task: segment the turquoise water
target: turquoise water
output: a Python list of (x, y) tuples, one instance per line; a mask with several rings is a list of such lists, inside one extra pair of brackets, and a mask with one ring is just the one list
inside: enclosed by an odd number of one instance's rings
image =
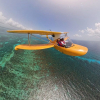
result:
[[(99, 100), (100, 98), (100, 55), (99, 50), (100, 52), (100, 42), (78, 41), (73, 40), (74, 42), (88, 47), (89, 48), (89, 52), (85, 55), (80, 57), (74, 57), (65, 55), (59, 52), (53, 48), (42, 50), (33, 51), (21, 50), (16, 51), (15, 52), (14, 47), (19, 44), (24, 44), (28, 42), (27, 39), (27, 35), (6, 33), (6, 31), (2, 29), (0, 32), (0, 100)], [(31, 38), (35, 40), (30, 41), (34, 44), (37, 44), (44, 43), (44, 42), (35, 38)]]

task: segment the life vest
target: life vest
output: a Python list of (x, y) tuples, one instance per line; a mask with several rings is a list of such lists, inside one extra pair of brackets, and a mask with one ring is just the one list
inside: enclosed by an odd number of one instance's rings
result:
[(59, 40), (58, 45), (59, 46), (63, 47), (63, 45)]

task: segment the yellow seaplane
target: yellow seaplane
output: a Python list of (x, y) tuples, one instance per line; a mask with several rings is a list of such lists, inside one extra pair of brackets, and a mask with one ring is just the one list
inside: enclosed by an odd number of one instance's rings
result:
[[(58, 32), (50, 31), (36, 30), (9, 30), (6, 32), (15, 33), (21, 33), (28, 34), (28, 44), (24, 44), (18, 45), (15, 47), (15, 50), (23, 49), (26, 50), (38, 50), (45, 49), (53, 47), (62, 53), (67, 54), (65, 55), (76, 56), (80, 56), (84, 55), (88, 52), (88, 48), (87, 47), (76, 44), (73, 43), (67, 35), (67, 32)], [(47, 44), (38, 44), (34, 45), (30, 44), (29, 34), (30, 35), (31, 35), (34, 34), (45, 35), (49, 41), (49, 43)], [(61, 38), (61, 37), (63, 38), (66, 44), (66, 47), (59, 46), (57, 42), (57, 40)], [(53, 39), (52, 41), (49, 37), (49, 35), (51, 35)]]

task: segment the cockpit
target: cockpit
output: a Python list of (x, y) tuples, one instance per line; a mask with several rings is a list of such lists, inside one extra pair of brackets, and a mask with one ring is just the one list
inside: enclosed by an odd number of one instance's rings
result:
[[(61, 35), (61, 37), (57, 39), (57, 42), (58, 46), (64, 47), (67, 48), (74, 46), (73, 42), (71, 40), (68, 36), (63, 35), (62, 37)], [(59, 42), (58, 43), (58, 41), (59, 41)]]
[(71, 41), (69, 37), (65, 40), (66, 46), (66, 48), (68, 48), (74, 45), (72, 41)]

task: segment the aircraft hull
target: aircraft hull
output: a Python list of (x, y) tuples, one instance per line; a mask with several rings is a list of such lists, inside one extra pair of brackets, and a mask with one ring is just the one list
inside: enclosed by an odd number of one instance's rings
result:
[(74, 44), (74, 46), (68, 48), (57, 46), (59, 45), (55, 45), (54, 48), (63, 53), (67, 55), (74, 56), (81, 56), (85, 55), (88, 51), (88, 48), (77, 44)]

